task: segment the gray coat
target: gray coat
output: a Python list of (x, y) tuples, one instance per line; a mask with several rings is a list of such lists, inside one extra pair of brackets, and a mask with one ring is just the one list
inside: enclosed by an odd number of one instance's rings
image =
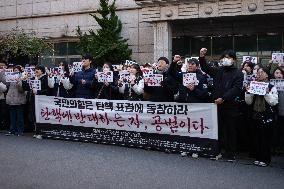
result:
[(6, 103), (9, 105), (21, 105), (26, 104), (26, 94), (22, 87), (22, 83), (21, 81), (17, 83), (9, 83), (8, 85), (9, 87), (8, 92), (6, 98)]

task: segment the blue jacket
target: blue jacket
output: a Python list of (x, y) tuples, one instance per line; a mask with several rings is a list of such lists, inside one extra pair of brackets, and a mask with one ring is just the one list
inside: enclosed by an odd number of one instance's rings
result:
[[(84, 98), (89, 99), (94, 98), (93, 85), (93, 81), (95, 78), (95, 76), (96, 72), (94, 68), (91, 68), (87, 70), (83, 70), (75, 74), (74, 84), (75, 90), (75, 97), (78, 98)], [(83, 85), (81, 82), (83, 80), (87, 81), (85, 82), (87, 83)]]

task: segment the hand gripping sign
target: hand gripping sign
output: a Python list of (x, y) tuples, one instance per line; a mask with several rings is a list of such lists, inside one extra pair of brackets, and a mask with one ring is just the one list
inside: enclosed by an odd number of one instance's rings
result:
[(18, 81), (17, 80), (20, 76), (20, 74), (16, 72), (5, 72), (5, 74), (6, 82), (10, 83), (14, 83)]
[(29, 80), (29, 84), (31, 89), (36, 89), (34, 90), (40, 91), (41, 89), (41, 81), (39, 80)]
[(252, 81), (250, 84), (249, 90), (248, 91), (249, 93), (263, 96), (267, 93), (267, 90), (269, 83), (262, 82)]
[(82, 71), (83, 65), (83, 63), (81, 62), (73, 62), (73, 71), (74, 73)]
[(270, 85), (271, 84), (276, 87), (277, 91), (284, 91), (284, 79), (271, 79), (270, 81)]
[(97, 72), (98, 82), (106, 82), (110, 83), (113, 82), (113, 72), (111, 71), (107, 71), (109, 72)]
[(282, 66), (284, 66), (284, 53), (273, 53), (272, 55), (272, 59), (273, 63), (280, 64)]
[(161, 82), (163, 81), (163, 75), (161, 74), (151, 74), (153, 75), (148, 75), (148, 77), (144, 77), (144, 81), (146, 85), (147, 84), (149, 86), (161, 86)]
[(194, 83), (194, 85), (198, 85), (199, 84), (199, 80), (197, 80), (196, 73), (186, 73), (184, 74), (183, 75), (183, 84), (184, 86), (188, 86), (189, 84)]
[(130, 76), (130, 72), (129, 72), (125, 70), (119, 72), (120, 80), (125, 83), (130, 83), (131, 79)]

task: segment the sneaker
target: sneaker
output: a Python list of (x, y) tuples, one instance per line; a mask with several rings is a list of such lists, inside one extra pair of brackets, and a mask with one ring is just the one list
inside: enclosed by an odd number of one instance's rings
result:
[(193, 153), (192, 156), (192, 158), (198, 158), (199, 157), (197, 153)]
[(180, 153), (182, 157), (185, 157), (189, 154), (186, 152), (182, 152)]
[(218, 156), (212, 157), (209, 159), (211, 160), (218, 160), (222, 158), (222, 154), (221, 153), (217, 155)]
[(253, 164), (258, 166), (260, 162), (256, 160), (256, 161), (253, 162)]
[(42, 135), (38, 135), (34, 138), (40, 139), (41, 140), (42, 139)]
[(265, 167), (269, 166), (267, 164), (263, 162), (259, 162), (258, 166)]
[(233, 157), (230, 157), (226, 160), (229, 162), (235, 162), (236, 160), (235, 156), (231, 156)]
[(10, 132), (9, 132), (4, 135), (6, 136), (11, 136), (16, 135), (14, 133)]

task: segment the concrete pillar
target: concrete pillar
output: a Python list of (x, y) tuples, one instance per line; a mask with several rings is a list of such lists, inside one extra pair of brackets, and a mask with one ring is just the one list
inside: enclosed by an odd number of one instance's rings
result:
[(159, 57), (167, 57), (171, 63), (172, 57), (172, 30), (171, 25), (169, 22), (165, 21), (161, 22), (158, 22), (154, 23), (154, 62), (156, 62)]

